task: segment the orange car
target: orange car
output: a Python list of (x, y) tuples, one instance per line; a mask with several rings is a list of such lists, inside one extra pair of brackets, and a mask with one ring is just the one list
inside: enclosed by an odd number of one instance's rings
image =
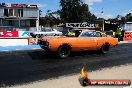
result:
[(48, 52), (56, 52), (60, 58), (67, 58), (71, 53), (71, 51), (77, 51), (94, 50), (98, 50), (102, 53), (107, 53), (108, 49), (113, 47), (117, 45), (118, 43), (118, 39), (116, 38), (110, 37), (106, 37), (104, 34), (104, 33), (98, 31), (82, 30), (74, 30), (73, 32), (72, 30), (72, 34), (74, 32), (75, 35), (71, 35), (67, 34), (66, 36), (56, 36), (48, 37), (44, 37), (38, 40), (38, 44), (39, 44), (41, 48)]

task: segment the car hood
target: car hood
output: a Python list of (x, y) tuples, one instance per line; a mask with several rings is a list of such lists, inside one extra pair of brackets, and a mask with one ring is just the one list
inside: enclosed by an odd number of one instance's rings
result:
[(44, 41), (49, 41), (49, 40), (62, 38), (66, 38), (66, 36), (49, 36), (40, 38), (38, 39)]
[(49, 32), (33, 32), (31, 33), (38, 34), (48, 34), (57, 33), (61, 33), (63, 32), (55, 31), (51, 31)]

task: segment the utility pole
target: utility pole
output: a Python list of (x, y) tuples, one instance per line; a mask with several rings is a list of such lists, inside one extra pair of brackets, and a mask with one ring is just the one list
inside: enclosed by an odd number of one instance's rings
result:
[(40, 14), (40, 10), (38, 8), (37, 13), (39, 14), (37, 14), (36, 27), (37, 31), (39, 31), (39, 20)]
[(104, 31), (104, 17), (103, 19), (104, 14), (103, 7), (101, 11), (102, 18), (103, 24), (102, 22), (103, 28), (102, 26), (102, 31)]

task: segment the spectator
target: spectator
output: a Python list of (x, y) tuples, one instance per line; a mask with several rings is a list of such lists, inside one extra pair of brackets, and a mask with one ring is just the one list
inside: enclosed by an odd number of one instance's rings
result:
[(121, 35), (122, 37), (121, 33), (122, 29), (118, 26), (118, 27), (115, 33), (116, 34), (116, 38), (118, 38), (118, 41), (121, 41)]
[(124, 36), (125, 30), (122, 30), (121, 33), (122, 37), (121, 35), (121, 40), (124, 41)]

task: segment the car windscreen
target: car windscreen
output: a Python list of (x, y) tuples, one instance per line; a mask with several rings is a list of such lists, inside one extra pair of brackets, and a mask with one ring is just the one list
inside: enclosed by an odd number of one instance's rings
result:
[(53, 31), (53, 29), (51, 28), (46, 27), (48, 28), (42, 28), (42, 31), (45, 32), (49, 32)]
[(65, 36), (72, 37), (77, 37), (81, 34), (82, 30), (70, 30), (69, 32), (65, 34)]

